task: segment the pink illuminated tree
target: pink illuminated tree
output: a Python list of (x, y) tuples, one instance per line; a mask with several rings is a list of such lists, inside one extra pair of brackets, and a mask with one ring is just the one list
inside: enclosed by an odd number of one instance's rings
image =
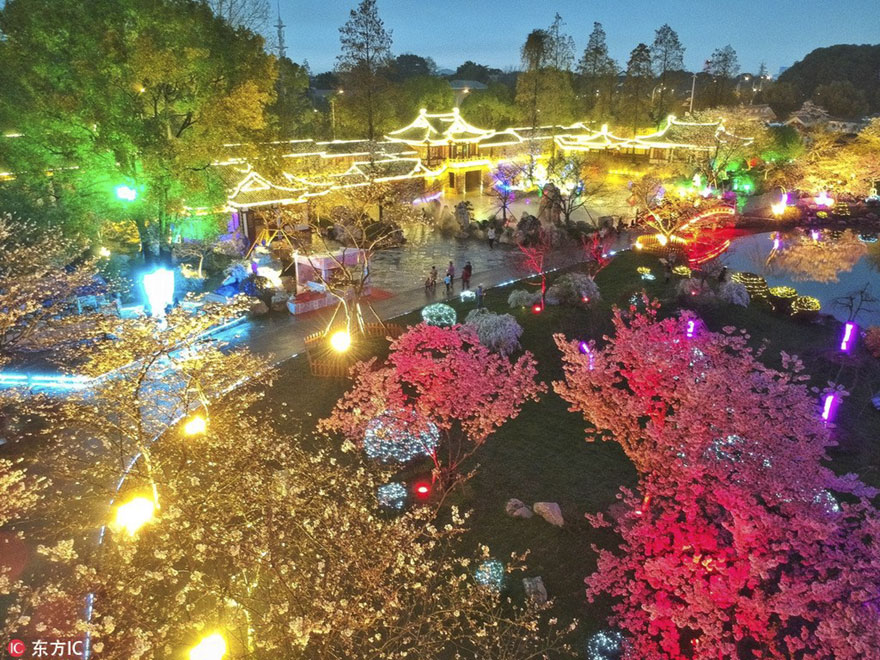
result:
[[(639, 471), (639, 493), (625, 491), (613, 526), (623, 540), (618, 552), (598, 549), (597, 571), (586, 580), (588, 599), (610, 594), (615, 600), (611, 623), (629, 634), (629, 657), (649, 660), (675, 658), (859, 658), (872, 655), (880, 641), (880, 520), (869, 499), (877, 494), (852, 475), (839, 477), (823, 465), (832, 442), (819, 414), (817, 397), (807, 387), (800, 362), (783, 353), (782, 370), (768, 369), (748, 346), (746, 336), (728, 327), (723, 334), (711, 333), (692, 315), (657, 320), (655, 303), (644, 314), (615, 312), (615, 335), (603, 349), (555, 338), (563, 354), (565, 380), (553, 386), (590, 425), (590, 437), (618, 441)], [(596, 526), (611, 525), (600, 515), (589, 517)]]
[(320, 423), (324, 429), (340, 433), (357, 446), (362, 446), (367, 427), (377, 418), (390, 413), (405, 424), (409, 436), (417, 436), (434, 428), (439, 431), (440, 445), (429, 454), (435, 465), (435, 474), (448, 483), (461, 465), (505, 422), (516, 417), (525, 402), (537, 399), (547, 386), (537, 381), (535, 358), (528, 352), (514, 361), (491, 352), (480, 343), (475, 331), (465, 326), (446, 328), (419, 324), (393, 342), (387, 364), (377, 367), (374, 360), (358, 363), (353, 369), (354, 386), (345, 394), (329, 417)]

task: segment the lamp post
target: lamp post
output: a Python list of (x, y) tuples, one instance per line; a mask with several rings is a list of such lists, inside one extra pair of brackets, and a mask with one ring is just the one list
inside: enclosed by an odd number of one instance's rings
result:
[(341, 95), (344, 93), (344, 89), (339, 89), (333, 97), (332, 95), (330, 99), (331, 117), (331, 136), (334, 141), (336, 138), (335, 128), (336, 122), (336, 116), (335, 109), (336, 95)]

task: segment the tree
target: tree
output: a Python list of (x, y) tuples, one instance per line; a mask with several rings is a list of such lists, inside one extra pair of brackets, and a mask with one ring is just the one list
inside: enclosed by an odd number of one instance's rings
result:
[(650, 95), (653, 78), (651, 52), (647, 45), (640, 43), (631, 52), (627, 65), (626, 76), (623, 85), (623, 97), (622, 104), (624, 115), (635, 136), (638, 127), (647, 120), (650, 103)]
[(427, 77), (436, 75), (436, 65), (431, 58), (426, 58), (410, 53), (406, 53), (397, 56), (390, 65), (393, 71), (393, 79), (397, 82), (401, 82), (413, 77)]
[(357, 8), (351, 11), (349, 19), (340, 29), (341, 52), (337, 59), (337, 65), (346, 93), (342, 104), (352, 113), (360, 127), (365, 130), (368, 141), (373, 142), (380, 136), (383, 123), (387, 116), (387, 103), (383, 97), (387, 92), (387, 82), (381, 72), (390, 65), (391, 31), (385, 29), (384, 24), (379, 15), (376, 0), (361, 0)]
[(457, 67), (455, 74), (456, 79), (480, 81), (478, 82), (488, 83), (491, 70), (486, 66), (468, 60)]
[(495, 199), (497, 210), (501, 212), (503, 226), (507, 226), (508, 216), (511, 211), (511, 206), (516, 198), (516, 189), (521, 186), (526, 174), (526, 168), (518, 163), (510, 161), (504, 161), (498, 163), (492, 173), (493, 182), (490, 193)]
[(832, 116), (846, 118), (860, 118), (867, 112), (868, 106), (863, 89), (858, 89), (852, 82), (836, 80), (826, 84), (817, 86), (813, 93), (813, 100), (828, 111)]
[(574, 41), (571, 36), (563, 32), (563, 28), (565, 24), (560, 14), (556, 12), (553, 22), (547, 30), (548, 39), (547, 50), (547, 61), (549, 66), (559, 71), (570, 71), (574, 64), (575, 59), (574, 50)]
[(461, 105), (462, 114), (475, 125), (497, 127), (514, 125), (520, 119), (520, 112), (514, 103), (510, 90), (504, 83), (489, 83), (488, 89), (477, 94), (470, 94), (466, 95)]
[(651, 49), (653, 68), (657, 76), (658, 90), (657, 99), (653, 109), (655, 118), (659, 121), (666, 117), (670, 109), (670, 97), (674, 99), (673, 93), (670, 87), (670, 73), (683, 70), (683, 58), (685, 49), (681, 44), (677, 33), (667, 23), (656, 30), (654, 39)]
[(618, 75), (618, 67), (616, 62), (609, 56), (606, 41), (606, 35), (601, 23), (595, 22), (586, 47), (578, 66), (578, 72), (581, 78), (581, 89), (582, 95), (585, 100), (586, 110), (591, 111), (594, 117), (607, 120), (611, 115), (613, 107), (613, 97), (616, 90)]
[[(398, 443), (404, 429), (408, 437), (441, 436), (439, 445), (428, 445), (423, 448), (434, 464), (434, 473), (444, 486), (452, 484), (466, 461), (487, 441), (498, 427), (517, 416), (526, 401), (535, 400), (547, 388), (536, 380), (537, 374), (534, 357), (528, 351), (514, 362), (491, 351), (481, 344), (475, 331), (469, 327), (455, 326), (448, 328), (419, 324), (392, 342), (390, 355), (385, 365), (377, 367), (374, 360), (356, 364), (352, 372), (354, 384), (337, 405), (330, 417), (321, 422), (321, 428), (342, 434), (347, 440), (361, 448), (368, 426), (381, 416), (390, 414), (391, 420), (386, 422), (385, 442)], [(474, 396), (461, 396), (461, 383), (467, 383)]]
[(217, 157), (218, 144), (246, 142), (265, 127), (264, 106), (271, 101), (276, 72), (271, 57), (264, 52), (262, 38), (232, 27), (203, 4), (145, 0), (66, 2), (62, 8), (44, 0), (15, 0), (6, 4), (0, 15), (0, 29), (4, 34), (4, 91), (0, 105), (9, 105), (12, 98), (21, 145), (28, 147), (21, 160), (10, 164), (22, 177), (43, 178), (47, 169), (75, 168), (76, 176), (66, 177), (76, 189), (99, 191), (110, 201), (124, 184), (126, 202), (115, 201), (121, 216), (136, 223), (147, 255), (151, 244), (166, 251), (173, 226), (185, 214), (185, 207), (215, 207), (225, 202), (225, 189), (212, 165)]
[[(878, 642), (878, 544), (880, 520), (869, 499), (877, 493), (852, 475), (838, 477), (823, 465), (832, 442), (796, 360), (782, 353), (782, 370), (766, 368), (748, 346), (748, 339), (730, 329), (724, 334), (709, 333), (691, 314), (657, 321), (655, 304), (645, 313), (615, 311), (615, 335), (603, 349), (590, 345), (587, 351), (557, 334), (556, 341), (563, 354), (565, 380), (553, 386), (590, 425), (590, 437), (618, 442), (639, 472), (639, 493), (625, 491), (614, 527), (623, 540), (618, 552), (600, 550), (596, 572), (587, 579), (589, 599), (608, 594), (615, 599), (611, 623), (629, 633), (627, 657), (649, 659), (723, 657), (860, 657)], [(591, 519), (598, 526), (609, 525), (601, 515)], [(838, 502), (833, 493), (847, 494), (848, 502)]]
[(274, 127), (279, 139), (290, 139), (296, 137), (313, 137), (317, 129), (314, 108), (309, 97), (309, 80), (308, 71), (302, 66), (285, 57), (278, 60), (278, 75), (275, 100), (268, 110), (273, 120), (278, 124)]
[(731, 103), (733, 98), (733, 82), (740, 70), (737, 53), (729, 44), (714, 51), (708, 61), (708, 73), (713, 77), (712, 94), (712, 105), (717, 106)]
[(545, 186), (545, 195), (548, 190), (552, 196), (550, 200), (551, 206), (567, 225), (571, 224), (572, 215), (581, 208), (585, 208), (588, 201), (596, 195), (602, 187), (602, 183), (596, 183), (599, 179), (599, 174), (595, 165), (590, 159), (582, 154), (575, 154), (563, 155), (557, 154), (548, 161), (547, 172), (547, 177), (553, 188)]
[(430, 112), (448, 112), (454, 102), (454, 94), (449, 82), (442, 78), (434, 76), (418, 76), (409, 78), (403, 82), (397, 90), (400, 98), (397, 108), (397, 115), (400, 121), (407, 125), (416, 116), (422, 108), (426, 109)]
[(517, 246), (520, 250), (521, 264), (525, 271), (540, 278), (540, 306), (542, 311), (546, 306), (546, 293), (547, 289), (546, 276), (546, 264), (547, 258), (554, 250), (552, 238), (548, 231), (542, 227), (535, 217), (520, 220), (520, 226), (531, 219), (538, 225), (537, 230), (518, 242)]
[(225, 20), (230, 24), (237, 27), (242, 27), (259, 34), (266, 34), (270, 13), (269, 0), (206, 0), (214, 13)]
[(525, 71), (519, 78), (517, 82), (517, 103), (523, 107), (525, 116), (531, 128), (538, 127), (540, 119), (540, 104), (542, 88), (541, 81), (541, 76), (547, 64), (549, 45), (549, 36), (545, 30), (533, 30), (528, 36), (521, 50), (521, 56)]
[(767, 86), (763, 93), (763, 97), (780, 120), (785, 118), (800, 106), (800, 101), (796, 89), (792, 84), (783, 82), (776, 82)]

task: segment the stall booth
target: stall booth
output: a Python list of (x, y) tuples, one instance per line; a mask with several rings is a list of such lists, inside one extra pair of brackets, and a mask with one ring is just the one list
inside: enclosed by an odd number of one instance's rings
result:
[[(328, 291), (328, 283), (332, 282), (365, 280), (363, 295), (368, 295), (372, 292), (369, 280), (369, 263), (367, 254), (364, 250), (353, 248), (345, 248), (332, 252), (302, 254), (296, 251), (293, 256), (296, 281), (296, 295), (288, 301), (287, 305), (291, 314), (301, 314), (336, 304), (339, 299)], [(346, 297), (354, 295), (350, 285), (344, 293)], [(340, 273), (342, 269), (354, 274), (350, 278)]]

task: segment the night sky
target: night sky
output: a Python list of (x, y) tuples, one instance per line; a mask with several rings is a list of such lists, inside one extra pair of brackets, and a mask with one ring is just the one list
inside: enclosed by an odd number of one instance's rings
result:
[[(685, 67), (698, 70), (714, 49), (729, 43), (737, 50), (742, 71), (755, 71), (763, 59), (774, 77), (781, 66), (789, 66), (815, 48), (841, 43), (877, 43), (880, 39), (880, 4), (875, 0), (557, 0), (551, 2), (516, 0), (379, 0), (379, 10), (387, 28), (393, 30), (393, 54), (409, 52), (434, 58), (440, 68), (454, 68), (467, 59), (503, 69), (518, 67), (520, 46), (531, 29), (549, 26), (557, 10), (567, 23), (566, 31), (574, 37), (579, 58), (595, 20), (603, 24), (612, 56), (623, 66), (631, 49), (640, 41), (650, 44), (656, 28), (667, 22), (677, 31), (685, 48)], [(338, 27), (344, 23), (357, 0), (280, 0), (282, 18), (286, 26), (287, 55), (296, 62), (308, 61), (314, 74), (332, 68), (339, 49)]]

